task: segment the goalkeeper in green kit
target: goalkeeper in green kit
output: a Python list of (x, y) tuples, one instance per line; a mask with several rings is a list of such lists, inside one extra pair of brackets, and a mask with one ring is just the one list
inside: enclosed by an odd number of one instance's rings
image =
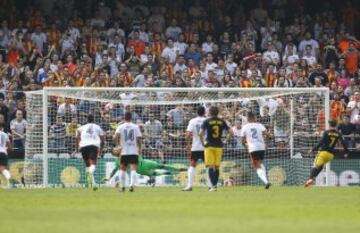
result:
[[(167, 175), (171, 175), (177, 173), (188, 170), (185, 168), (177, 168), (169, 165), (165, 165), (152, 160), (144, 159), (140, 156), (139, 157), (139, 161), (136, 172), (140, 175), (142, 175), (149, 176), (150, 180), (149, 179), (149, 184), (154, 185), (156, 176)], [(120, 168), (120, 163), (118, 159), (115, 162), (115, 166), (111, 173), (109, 177), (104, 178), (103, 181), (110, 181)], [(119, 156), (120, 149), (114, 147), (113, 151), (113, 155), (115, 156)]]

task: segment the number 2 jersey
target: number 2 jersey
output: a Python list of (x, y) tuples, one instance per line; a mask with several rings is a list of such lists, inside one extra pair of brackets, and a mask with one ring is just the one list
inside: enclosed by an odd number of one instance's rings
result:
[(81, 148), (92, 145), (97, 147), (100, 148), (101, 144), (101, 136), (105, 135), (104, 134), (103, 130), (96, 124), (92, 123), (88, 123), (78, 128), (77, 132), (80, 137), (79, 147)]
[(242, 127), (240, 134), (241, 137), (246, 137), (246, 141), (248, 146), (248, 151), (251, 153), (255, 151), (264, 151), (265, 149), (265, 143), (263, 135), (263, 132), (267, 130), (266, 129), (261, 123), (252, 122), (254, 123), (248, 123)]
[(118, 133), (120, 136), (120, 144), (122, 149), (121, 151), (121, 155), (138, 155), (138, 151), (137, 138), (142, 136), (139, 126), (133, 123), (127, 122), (124, 123), (118, 126), (115, 133)]
[(205, 143), (205, 147), (222, 147), (223, 145), (222, 139), (223, 131), (228, 130), (229, 130), (229, 127), (225, 120), (222, 119), (217, 117), (210, 117), (212, 118), (207, 118), (203, 123), (201, 127), (201, 129), (205, 131), (206, 133)]
[(190, 120), (186, 131), (191, 132), (192, 136), (192, 144), (191, 151), (204, 151), (204, 147), (200, 139), (199, 133), (202, 125), (204, 121), (207, 118), (198, 116)]
[(332, 153), (334, 152), (334, 149), (338, 141), (340, 140), (347, 154), (348, 150), (347, 146), (343, 139), (342, 134), (338, 131), (334, 129), (331, 129), (329, 130), (324, 131), (323, 135), (319, 142), (313, 149), (313, 151), (318, 151), (316, 150), (325, 151)]

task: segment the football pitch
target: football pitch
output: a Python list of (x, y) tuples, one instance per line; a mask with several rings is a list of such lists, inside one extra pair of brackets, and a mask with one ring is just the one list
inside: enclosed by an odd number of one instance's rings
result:
[(182, 192), (177, 188), (156, 188), (137, 188), (134, 193), (119, 193), (116, 189), (102, 188), (95, 192), (88, 189), (22, 189), (0, 190), (0, 232), (5, 233), (95, 233), (115, 232), (144, 233), (148, 232), (167, 233), (213, 233), (243, 232), (250, 233), (268, 232), (305, 233), (316, 232), (339, 233), (343, 232), (350, 233), (360, 232), (360, 187), (354, 187), (341, 188), (335, 187), (314, 187), (307, 189), (300, 187), (274, 187), (268, 191), (258, 187), (235, 187), (221, 188), (216, 192), (209, 193), (205, 188), (197, 188), (192, 192)]

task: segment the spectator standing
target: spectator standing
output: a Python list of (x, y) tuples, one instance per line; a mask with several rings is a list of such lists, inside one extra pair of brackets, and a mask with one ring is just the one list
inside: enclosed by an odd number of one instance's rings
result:
[(185, 113), (182, 106), (179, 103), (176, 107), (168, 112), (167, 115), (174, 124), (177, 129), (181, 129), (185, 124)]
[(161, 161), (164, 161), (163, 146), (162, 142), (161, 142), (163, 131), (163, 126), (161, 122), (155, 118), (155, 117), (154, 113), (149, 113), (149, 120), (145, 123), (144, 128), (145, 133), (144, 131), (145, 142), (148, 146), (149, 147), (155, 150), (155, 154), (156, 152), (158, 157)]
[(350, 148), (354, 147), (355, 144), (353, 138), (356, 128), (354, 124), (350, 122), (350, 118), (348, 115), (344, 115), (342, 119), (342, 122), (338, 125), (338, 129), (342, 134), (344, 138), (344, 141), (348, 144), (346, 145)]
[(10, 133), (9, 123), (5, 120), (5, 116), (1, 113), (0, 114), (0, 125), (3, 125), (3, 131), (6, 133)]
[(313, 52), (311, 45), (308, 45), (305, 47), (305, 51), (303, 53), (302, 59), (306, 61), (307, 65), (311, 66), (315, 66), (313, 65), (317, 64), (317, 59), (316, 57), (312, 55), (312, 50)]
[(360, 113), (360, 94), (359, 92), (355, 92), (352, 98), (352, 100), (348, 103), (347, 108), (347, 114), (351, 115), (350, 116), (350, 121), (351, 123), (355, 123), (356, 122), (356, 118)]
[[(66, 146), (66, 125), (67, 124), (63, 123), (62, 118), (61, 116), (57, 116), (56, 119), (56, 123), (50, 126), (49, 133), (49, 140), (50, 138), (49, 144), (49, 148), (51, 152), (58, 153), (65, 152)], [(70, 147), (69, 150), (70, 153), (72, 151)]]
[(178, 48), (174, 46), (174, 42), (172, 38), (168, 38), (167, 41), (167, 47), (165, 47), (161, 54), (161, 57), (170, 59), (169, 60), (170, 64), (174, 64), (176, 60), (176, 58), (179, 53), (179, 48)]
[(66, 98), (65, 101), (65, 103), (63, 103), (58, 107), (58, 111), (57, 112), (59, 116), (64, 118), (65, 122), (71, 122), (72, 117), (76, 117), (77, 115), (77, 110), (76, 106), (72, 103), (70, 102), (72, 101), (71, 98)]
[(309, 47), (307, 46), (310, 46), (311, 50), (311, 56), (318, 58), (319, 54), (319, 44), (316, 40), (312, 38), (312, 36), (310, 32), (306, 32), (305, 34), (305, 38), (300, 42), (299, 47), (299, 51), (301, 55), (303, 55), (307, 54), (307, 51), (306, 51)]
[(360, 54), (358, 50), (355, 46), (355, 44), (351, 42), (350, 44), (349, 42), (349, 48), (340, 56), (344, 57), (347, 70), (349, 74), (354, 75), (357, 70), (359, 66), (359, 62)]
[(182, 29), (178, 26), (177, 25), (177, 21), (176, 19), (172, 19), (171, 21), (171, 25), (166, 29), (165, 34), (168, 38), (172, 38), (175, 41), (177, 41), (179, 35), (182, 33)]
[(271, 63), (277, 65), (280, 61), (279, 53), (274, 49), (272, 42), (268, 42), (267, 47), (267, 51), (263, 53), (262, 60), (267, 64)]
[(313, 85), (315, 85), (315, 78), (319, 78), (320, 79), (323, 86), (328, 86), (328, 77), (324, 71), (324, 70), (321, 64), (317, 64), (316, 67), (316, 68), (313, 73), (312, 72), (309, 78), (309, 82)]
[[(4, 121), (7, 122), (8, 122), (9, 110), (9, 109), (6, 105), (4, 101), (5, 101), (5, 97), (1, 92), (0, 94), (0, 114), (2, 114), (4, 118)], [(4, 130), (6, 131), (6, 126)]]
[(10, 124), (10, 128), (12, 136), (13, 142), (13, 148), (19, 151), (20, 151), (24, 152), (25, 148), (25, 137), (27, 121), (23, 118), (23, 113), (21, 110), (17, 110), (16, 113), (16, 118), (11, 121)]
[(31, 35), (31, 39), (36, 46), (37, 50), (38, 48), (40, 52), (43, 52), (44, 50), (44, 46), (47, 41), (47, 39), (46, 34), (41, 31), (41, 27), (39, 26), (38, 25), (35, 29), (35, 30)]

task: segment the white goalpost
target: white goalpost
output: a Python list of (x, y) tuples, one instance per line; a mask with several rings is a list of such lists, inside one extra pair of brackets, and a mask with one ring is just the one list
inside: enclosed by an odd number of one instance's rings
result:
[[(258, 185), (260, 182), (251, 168), (248, 156), (242, 147), (238, 133), (242, 125), (246, 124), (246, 111), (252, 111), (257, 115), (257, 119), (266, 126), (271, 134), (265, 159), (270, 181), (276, 185), (300, 185), (308, 176), (315, 154), (307, 155), (308, 150), (317, 143), (323, 131), (328, 128), (329, 110), (329, 88), (323, 88), (83, 88), (44, 88), (43, 90), (26, 93), (27, 124), (24, 174), (25, 184), (30, 187), (73, 187), (82, 186), (85, 182), (85, 174), (81, 156), (75, 153), (75, 131), (85, 120), (87, 114), (94, 114), (96, 124), (100, 125), (106, 133), (106, 142), (98, 162), (95, 176), (98, 183), (104, 176), (108, 176), (116, 158), (109, 153), (113, 147), (112, 136), (116, 127), (121, 121), (126, 110), (132, 112), (133, 120), (142, 129), (144, 145), (143, 157), (180, 168), (184, 168), (188, 166), (184, 135), (189, 120), (196, 116), (196, 109), (200, 104), (207, 109), (212, 105), (217, 105), (220, 109), (220, 116), (227, 120), (235, 132), (235, 137), (224, 145), (224, 153), (220, 179), (222, 184), (245, 185)], [(156, 179), (157, 185), (184, 185), (186, 178), (186, 171), (175, 174), (161, 176)], [(205, 185), (204, 164), (198, 164), (195, 185)], [(331, 185), (330, 162), (321, 176), (320, 185)], [(139, 177), (140, 184), (146, 185), (147, 177)]]

